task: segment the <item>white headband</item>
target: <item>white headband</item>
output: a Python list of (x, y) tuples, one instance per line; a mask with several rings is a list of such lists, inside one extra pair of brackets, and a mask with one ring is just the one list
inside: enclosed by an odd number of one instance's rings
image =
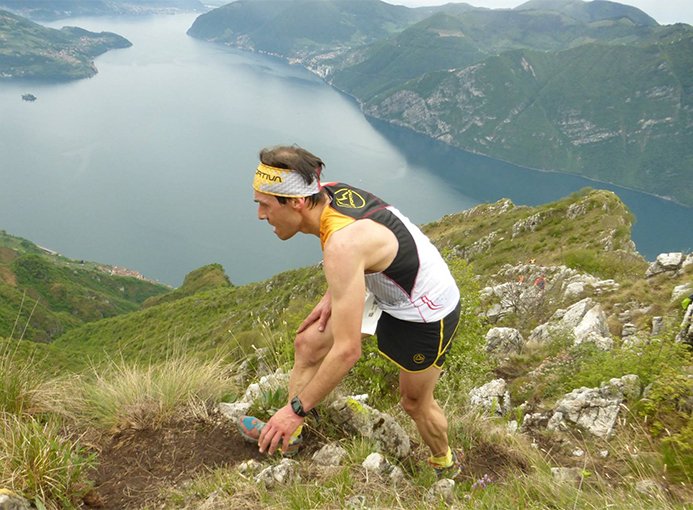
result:
[(316, 177), (312, 184), (307, 184), (302, 176), (298, 173), (292, 170), (273, 167), (261, 163), (256, 170), (253, 187), (256, 191), (267, 194), (284, 197), (304, 197), (313, 195), (319, 193), (321, 189), (319, 181)]

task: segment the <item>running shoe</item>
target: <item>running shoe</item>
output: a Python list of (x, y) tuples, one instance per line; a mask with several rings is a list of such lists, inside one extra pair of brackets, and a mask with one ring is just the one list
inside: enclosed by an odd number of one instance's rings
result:
[[(257, 418), (250, 416), (241, 416), (237, 424), (239, 430), (244, 439), (252, 443), (257, 444), (261, 433), (266, 423)], [(298, 452), (303, 440), (301, 435), (294, 439), (293, 437), (286, 452), (282, 452), (283, 457), (292, 457)], [(277, 450), (282, 451), (281, 442)]]
[(452, 454), (452, 465), (445, 467), (428, 462), (433, 467), (437, 477), (440, 479), (453, 479), (462, 473), (461, 463), (464, 458), (464, 454), (453, 451)]

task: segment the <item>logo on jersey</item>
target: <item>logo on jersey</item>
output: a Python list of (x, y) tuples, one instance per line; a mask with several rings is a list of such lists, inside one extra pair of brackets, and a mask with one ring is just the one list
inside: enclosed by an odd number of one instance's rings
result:
[(347, 188), (343, 188), (338, 190), (334, 193), (335, 202), (338, 207), (346, 208), (359, 209), (364, 207), (366, 203), (364, 199), (360, 194), (353, 190)]
[(418, 353), (414, 355), (413, 359), (414, 363), (418, 364), (422, 364), (425, 360), (425, 355), (421, 354), (422, 353)]

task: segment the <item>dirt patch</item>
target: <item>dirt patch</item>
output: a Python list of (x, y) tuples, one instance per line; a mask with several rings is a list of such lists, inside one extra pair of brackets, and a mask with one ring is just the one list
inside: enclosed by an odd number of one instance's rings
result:
[(18, 256), (16, 252), (9, 248), (4, 247), (0, 247), (0, 264), (7, 264), (11, 262)]
[(90, 478), (95, 481), (95, 490), (85, 497), (85, 505), (93, 507), (114, 510), (142, 508), (146, 505), (157, 506), (161, 504), (161, 490), (184, 482), (215, 467), (230, 467), (252, 458), (260, 460), (265, 457), (258, 453), (257, 447), (242, 440), (235, 428), (230, 422), (211, 423), (201, 421), (170, 424), (158, 430), (133, 430), (103, 439), (98, 458), (99, 465)]
[(6, 284), (15, 288), (17, 284), (16, 280), (16, 276), (8, 269), (0, 266), (0, 283)]
[(481, 443), (465, 453), (462, 475), (463, 477), (472, 479), (475, 481), (484, 477), (484, 475), (488, 475), (494, 480), (505, 478), (509, 472), (512, 473), (517, 472), (518, 469), (527, 472), (531, 469), (525, 459), (519, 456), (508, 449), (491, 443)]

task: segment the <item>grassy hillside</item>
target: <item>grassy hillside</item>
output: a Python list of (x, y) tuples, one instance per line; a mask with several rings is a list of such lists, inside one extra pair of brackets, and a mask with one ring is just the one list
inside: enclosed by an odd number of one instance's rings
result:
[(170, 291), (167, 286), (131, 277), (112, 276), (99, 268), (98, 264), (73, 260), (57, 255), (50, 255), (29, 241), (9, 235), (0, 230), (0, 337), (19, 338), (41, 342), (49, 342), (63, 333), (84, 323), (131, 312), (138, 309), (146, 299)]
[(587, 22), (606, 20), (627, 18), (637, 25), (657, 25), (657, 22), (643, 11), (632, 6), (609, 1), (597, 0), (586, 2), (582, 0), (531, 0), (516, 7), (515, 10), (547, 10), (560, 12), (580, 21)]
[[(295, 459), (300, 477), (276, 486), (256, 481), (255, 473), (278, 462), (243, 444), (232, 426), (217, 410), (218, 403), (236, 400), (259, 376), (289, 369), (293, 361), (292, 341), (296, 327), (325, 290), (325, 279), (319, 266), (284, 272), (266, 281), (239, 287), (227, 286), (218, 266), (202, 268), (188, 279), (190, 295), (125, 315), (83, 325), (48, 345), (0, 340), (0, 475), (5, 486), (50, 508), (79, 508), (87, 502), (110, 508), (197, 508), (213, 504), (226, 508), (348, 508), (351, 501), (365, 501), (370, 508), (521, 508), (548, 509), (683, 510), (693, 501), (693, 476), (692, 351), (672, 340), (682, 312), (670, 295), (674, 286), (693, 281), (693, 268), (644, 280), (647, 264), (635, 251), (629, 236), (633, 217), (613, 193), (586, 189), (556, 202), (536, 207), (516, 207), (507, 199), (451, 215), (422, 227), (444, 252), (461, 292), (464, 316), (435, 393), (448, 418), (451, 443), (465, 454), (464, 468), (446, 503), (427, 494), (435, 479), (414, 426), (398, 405), (397, 370), (378, 354), (372, 338), (363, 342), (363, 356), (328, 401), (340, 395), (369, 393), (369, 404), (390, 414), (413, 440), (413, 451), (405, 460), (387, 459), (402, 470), (402, 483), (364, 470), (361, 462), (377, 448), (368, 439), (346, 432), (330, 418), (324, 403), (317, 406), (322, 420), (307, 422), (304, 448)], [(596, 437), (576, 427), (549, 431), (544, 427), (513, 430), (526, 417), (548, 420), (559, 398), (577, 387), (597, 388), (601, 383), (629, 374), (637, 375), (645, 396), (629, 396), (622, 404), (615, 436), (609, 439)], [(515, 328), (527, 339), (536, 326), (587, 296), (606, 314), (614, 349), (603, 351), (590, 344), (573, 345), (563, 331), (554, 332), (546, 343), (527, 342), (517, 353), (494, 354), (485, 347), (485, 332), (492, 326)], [(485, 312), (490, 305), (485, 286), (515, 287), (531, 294), (530, 275), (543, 271), (549, 275), (545, 292), (529, 300), (530, 305), (493, 320)], [(504, 416), (489, 415), (471, 408), (469, 390), (499, 377), (506, 381), (513, 410)], [(574, 269), (573, 276), (613, 279), (568, 298), (563, 295), (562, 264)], [(340, 466), (327, 470), (312, 463), (312, 454), (329, 442), (347, 450)], [(285, 393), (264, 389), (251, 408), (264, 416), (285, 403)], [(262, 464), (240, 474), (238, 467), (251, 458)], [(559, 481), (553, 470), (567, 469), (576, 479)], [(655, 314), (669, 327), (650, 334)], [(625, 325), (639, 330), (626, 338)]]
[(405, 28), (423, 17), (424, 13), (400, 6), (396, 6), (376, 0), (287, 0), (279, 2), (268, 0), (239, 0), (198, 17), (187, 33), (191, 36), (250, 49), (292, 57), (331, 50), (341, 47), (357, 46), (375, 41)]
[(116, 34), (104, 32), (97, 34), (73, 27), (67, 27), (61, 30), (49, 29), (7, 11), (0, 10), (0, 78), (30, 78), (75, 79), (94, 76), (97, 72), (92, 59), (110, 49), (130, 47), (132, 44), (124, 38)]

